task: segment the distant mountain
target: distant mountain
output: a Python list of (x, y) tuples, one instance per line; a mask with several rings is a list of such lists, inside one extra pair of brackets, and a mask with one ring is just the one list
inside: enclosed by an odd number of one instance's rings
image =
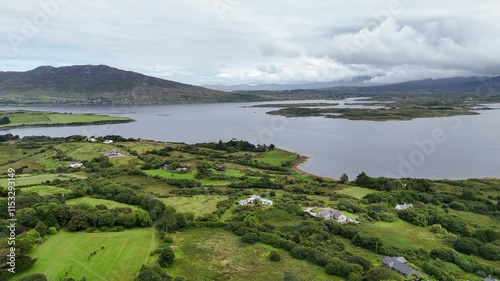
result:
[(247, 95), (237, 95), (148, 76), (134, 72), (122, 70), (103, 65), (80, 65), (62, 67), (42, 66), (26, 72), (0, 72), (0, 103), (7, 104), (49, 104), (56, 103), (79, 104), (147, 104), (178, 103), (191, 103), (260, 100), (258, 97)]
[(411, 81), (374, 87), (372, 89), (380, 90), (401, 91), (419, 90), (420, 91), (437, 91), (460, 92), (475, 92), (476, 90), (481, 92), (488, 91), (492, 92), (500, 90), (500, 76), (498, 77), (459, 77), (440, 79), (430, 79)]
[(382, 84), (373, 83), (367, 82), (373, 77), (365, 76), (357, 77), (350, 80), (346, 80), (325, 82), (306, 83), (298, 84), (267, 84), (251, 85), (247, 84), (229, 85), (230, 86), (222, 85), (205, 85), (203, 86), (215, 90), (228, 91), (282, 91), (286, 90), (309, 89), (318, 89), (338, 87), (366, 87), (371, 86), (384, 85)]

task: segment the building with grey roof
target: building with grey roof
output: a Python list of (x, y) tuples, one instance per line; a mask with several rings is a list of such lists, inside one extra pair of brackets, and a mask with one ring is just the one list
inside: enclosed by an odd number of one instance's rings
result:
[(418, 273), (415, 269), (403, 262), (401, 261), (405, 261), (407, 260), (402, 257), (391, 257), (387, 256), (383, 259), (382, 264), (382, 266), (390, 269), (405, 277), (406, 278), (408, 278)]

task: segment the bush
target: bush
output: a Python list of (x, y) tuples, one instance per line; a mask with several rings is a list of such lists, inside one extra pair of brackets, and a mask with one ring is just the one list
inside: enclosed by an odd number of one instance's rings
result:
[(326, 273), (330, 275), (334, 275), (342, 277), (348, 277), (351, 272), (350, 268), (350, 264), (339, 259), (336, 259), (326, 266)]
[(367, 233), (359, 232), (350, 240), (353, 244), (364, 248), (370, 250), (377, 252), (382, 248), (383, 244), (381, 240), (377, 237), (371, 236)]
[(173, 264), (175, 258), (175, 254), (172, 249), (168, 247), (169, 248), (162, 249), (160, 253), (160, 256), (158, 262), (159, 265), (164, 268), (169, 266)]
[(53, 235), (57, 234), (58, 231), (57, 230), (55, 227), (51, 227), (48, 229), (48, 233), (49, 235)]
[(440, 259), (443, 261), (449, 262), (453, 262), (457, 253), (453, 249), (445, 248), (441, 248), (437, 249), (433, 249), (430, 253), (430, 256), (435, 259)]
[(433, 224), (430, 229), (431, 232), (437, 234), (445, 234), (447, 233), (446, 229), (443, 228), (442, 225), (438, 224)]
[(461, 237), (454, 243), (453, 248), (459, 252), (467, 254), (477, 254), (478, 252), (479, 247), (481, 247), (483, 243), (477, 239), (473, 238), (465, 237)]
[(270, 252), (269, 257), (270, 260), (273, 261), (277, 262), (281, 260), (281, 256), (278, 252), (273, 250), (273, 251)]
[(497, 246), (491, 243), (486, 243), (479, 248), (479, 255), (484, 258), (488, 260), (494, 260), (492, 261), (500, 260), (500, 247)]
[(467, 211), (467, 208), (464, 203), (454, 201), (449, 204), (449, 206), (450, 208), (461, 211)]
[(255, 233), (247, 233), (243, 235), (241, 239), (243, 243), (244, 242), (250, 244), (254, 244), (258, 242), (259, 240), (259, 238), (257, 234)]

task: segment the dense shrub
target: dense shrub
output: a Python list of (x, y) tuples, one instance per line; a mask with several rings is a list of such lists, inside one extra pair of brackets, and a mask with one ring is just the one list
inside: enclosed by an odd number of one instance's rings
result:
[(478, 252), (479, 247), (481, 247), (483, 243), (477, 239), (473, 238), (465, 237), (461, 237), (454, 243), (453, 248), (459, 252), (467, 254), (477, 254)]
[(486, 243), (479, 248), (479, 255), (484, 258), (488, 260), (494, 260), (492, 261), (500, 260), (500, 247), (499, 247), (494, 244), (490, 243)]
[(281, 260), (281, 256), (278, 252), (273, 250), (274, 251), (271, 251), (269, 255), (269, 259), (276, 262)]

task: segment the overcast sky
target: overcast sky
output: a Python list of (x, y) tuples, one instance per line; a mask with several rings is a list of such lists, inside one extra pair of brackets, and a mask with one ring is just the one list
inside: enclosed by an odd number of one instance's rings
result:
[(104, 64), (176, 81), (200, 85), (207, 84), (230, 84), (294, 83), (343, 80), (361, 76), (371, 76), (373, 82), (397, 82), (417, 79), (459, 76), (500, 75), (500, 25), (499, 21), (500, 1), (484, 0), (471, 1), (467, 0), (354, 0), (350, 1), (330, 0), (138, 0), (35, 0), (31, 1), (1, 1), (0, 6), (0, 70), (27, 70), (42, 65)]

